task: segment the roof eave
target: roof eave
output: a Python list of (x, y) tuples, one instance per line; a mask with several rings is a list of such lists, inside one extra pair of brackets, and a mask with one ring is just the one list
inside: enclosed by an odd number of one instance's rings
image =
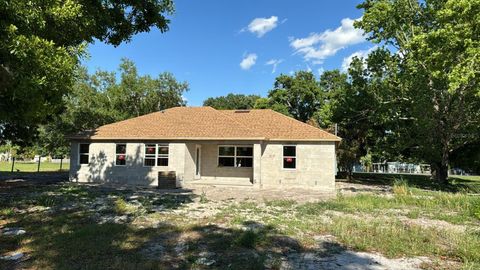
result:
[(341, 140), (341, 138), (321, 138), (305, 139), (301, 139), (283, 138), (277, 138), (273, 139), (267, 139), (270, 141), (290, 141), (309, 142), (340, 142)]
[(240, 141), (271, 141), (275, 142), (286, 141), (311, 142), (340, 142), (342, 138), (315, 138), (309, 139), (287, 138), (276, 138), (254, 137), (95, 137), (69, 136), (68, 139), (73, 140), (80, 140), (101, 141), (124, 140), (140, 141), (153, 140), (159, 140), (182, 141), (196, 141), (200, 140), (213, 141)]
[(67, 139), (74, 140), (85, 140), (98, 141), (121, 140), (143, 141), (148, 140), (162, 140), (181, 141), (185, 141), (208, 140), (256, 140), (254, 141), (261, 140), (266, 140), (266, 137), (71, 137)]

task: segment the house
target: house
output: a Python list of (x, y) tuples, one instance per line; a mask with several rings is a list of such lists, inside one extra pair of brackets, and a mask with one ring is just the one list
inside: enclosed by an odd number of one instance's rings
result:
[(94, 130), (81, 133), (71, 137), (71, 162), (70, 181), (86, 182), (115, 183), (133, 185), (162, 186), (169, 181), (176, 187), (184, 187), (197, 184), (208, 185), (223, 185), (265, 187), (298, 187), (317, 188), (327, 191), (334, 191), (335, 158), (335, 147), (340, 138), (327, 132), (271, 110), (217, 110), (210, 107), (176, 107), (169, 109), (102, 126)]

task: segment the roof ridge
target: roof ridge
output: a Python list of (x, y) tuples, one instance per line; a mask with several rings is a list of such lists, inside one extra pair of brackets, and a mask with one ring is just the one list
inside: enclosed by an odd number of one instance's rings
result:
[[(254, 133), (253, 134), (254, 136), (258, 135), (256, 131), (252, 128), (244, 124), (240, 121), (236, 119), (230, 115), (224, 112), (225, 110), (221, 110), (213, 109), (216, 111), (220, 113), (224, 116), (231, 120), (235, 123), (246, 128), (248, 130)], [(264, 137), (264, 139), (268, 139), (267, 137), (260, 135), (260, 137)], [(235, 110), (228, 110), (231, 111), (237, 111)]]

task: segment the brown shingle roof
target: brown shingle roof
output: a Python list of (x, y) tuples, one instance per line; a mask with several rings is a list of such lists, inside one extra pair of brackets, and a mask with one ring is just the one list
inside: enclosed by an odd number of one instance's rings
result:
[(216, 110), (210, 107), (176, 107), (161, 111), (102, 126), (92, 131), (88, 131), (69, 137), (73, 139), (88, 139), (97, 140), (120, 139), (134, 139), (138, 140), (157, 139), (180, 140), (275, 140), (308, 141), (339, 141), (340, 138), (327, 132), (271, 110)]

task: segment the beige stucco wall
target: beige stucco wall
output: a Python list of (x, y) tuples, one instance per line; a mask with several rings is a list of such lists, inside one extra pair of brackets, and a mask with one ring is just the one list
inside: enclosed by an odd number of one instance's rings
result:
[[(181, 186), (191, 181), (195, 181), (195, 146), (200, 144), (202, 149), (201, 168), (201, 180), (222, 181), (249, 180), (257, 187), (280, 187), (284, 188), (297, 187), (317, 188), (327, 191), (333, 191), (335, 187), (334, 175), (335, 171), (335, 142), (306, 143), (277, 142), (239, 142), (234, 144), (246, 144), (254, 146), (254, 163), (253, 168), (223, 168), (217, 166), (218, 152), (218, 145), (233, 144), (230, 142), (217, 141), (213, 142), (200, 141), (196, 142), (169, 142), (169, 167), (143, 167), (144, 142), (127, 142), (127, 166), (115, 166), (115, 142), (90, 142), (90, 164), (78, 165), (78, 142), (73, 142), (71, 149), (71, 162), (70, 177), (71, 181), (127, 184), (134, 185), (157, 186), (158, 171), (175, 171), (177, 178), (177, 186)], [(293, 170), (283, 169), (283, 144), (297, 145), (297, 168)]]
[[(335, 142), (299, 143), (286, 142), (284, 143), (269, 143), (262, 146), (263, 152), (261, 160), (261, 177), (259, 185), (262, 187), (302, 187), (315, 188), (327, 191), (335, 191)], [(296, 152), (296, 169), (283, 169), (283, 145), (297, 145)]]

